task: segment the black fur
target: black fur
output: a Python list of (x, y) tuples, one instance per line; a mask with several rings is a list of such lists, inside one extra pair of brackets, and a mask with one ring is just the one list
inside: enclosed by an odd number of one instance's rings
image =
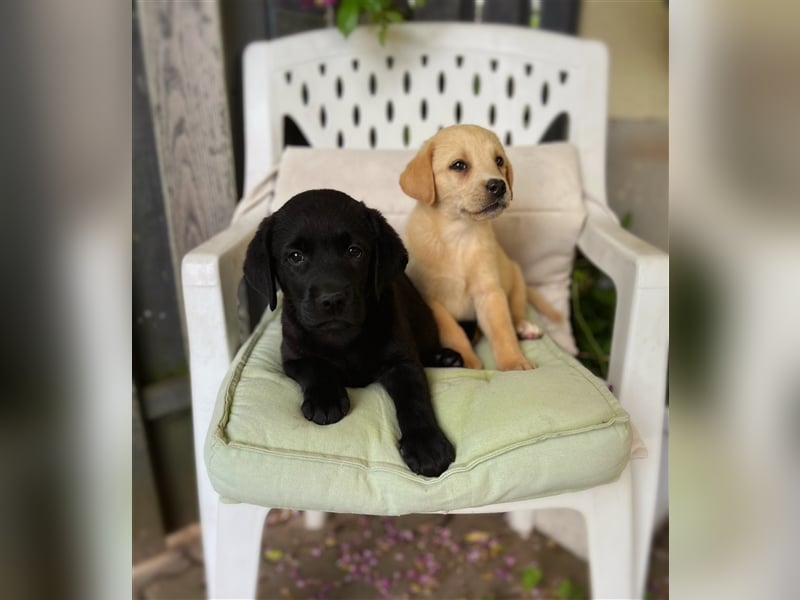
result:
[(455, 458), (455, 450), (436, 422), (423, 366), (462, 366), (459, 353), (440, 347), (436, 325), (429, 309), (404, 272), (408, 255), (399, 237), (380, 213), (336, 190), (313, 190), (299, 194), (263, 222), (247, 250), (244, 271), (246, 280), (266, 297), (274, 310), (279, 286), (284, 296), (282, 323), (283, 332), (282, 355), (284, 371), (299, 383), (303, 393), (302, 413), (308, 419), (322, 425), (336, 423), (348, 413), (350, 403), (345, 387), (362, 387), (378, 380), (394, 401), (401, 434), (399, 451), (412, 472), (433, 477), (443, 473)]

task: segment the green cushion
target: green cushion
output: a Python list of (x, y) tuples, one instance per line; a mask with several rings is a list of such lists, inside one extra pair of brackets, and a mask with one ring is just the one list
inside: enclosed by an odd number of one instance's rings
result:
[(271, 507), (381, 515), (447, 511), (532, 498), (587, 488), (616, 479), (628, 463), (631, 440), (629, 417), (605, 385), (548, 338), (523, 342), (524, 353), (540, 367), (526, 372), (492, 371), (493, 359), (485, 339), (476, 348), (488, 370), (427, 369), (436, 413), (443, 429), (456, 448), (456, 460), (439, 479), (414, 475), (404, 464), (397, 449), (399, 434), (393, 403), (380, 384), (350, 390), (351, 411), (340, 423), (319, 427), (302, 416), (300, 387), (282, 372), (280, 356), (280, 307), (274, 312), (267, 311), (259, 326), (239, 351), (221, 388), (204, 451), (211, 482), (223, 498)]

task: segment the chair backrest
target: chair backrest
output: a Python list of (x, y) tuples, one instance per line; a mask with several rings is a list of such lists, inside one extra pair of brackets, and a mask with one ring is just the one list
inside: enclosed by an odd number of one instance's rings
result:
[(506, 145), (534, 145), (558, 128), (563, 132), (562, 138), (578, 147), (585, 190), (605, 204), (605, 163), (608, 60), (605, 47), (597, 42), (515, 26), (459, 23), (408, 23), (389, 26), (384, 46), (379, 43), (376, 27), (360, 27), (345, 39), (337, 29), (326, 29), (248, 45), (244, 58), (245, 124), (245, 191), (251, 189), (277, 161), (283, 146), (286, 121), (294, 122), (312, 147), (415, 149), (440, 128), (457, 123), (473, 123), (492, 129)]

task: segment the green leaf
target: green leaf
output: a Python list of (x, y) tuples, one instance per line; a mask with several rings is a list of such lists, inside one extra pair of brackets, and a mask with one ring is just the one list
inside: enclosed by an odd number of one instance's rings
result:
[(379, 13), (383, 12), (384, 8), (384, 3), (380, 0), (362, 0), (361, 5), (363, 9), (367, 12), (372, 13)]
[(573, 591), (573, 584), (568, 579), (563, 581), (559, 585), (556, 590), (556, 595), (560, 598), (565, 599), (565, 600), (570, 598)]
[(579, 285), (584, 283), (589, 280), (589, 275), (584, 271), (576, 268), (573, 272), (573, 280)]
[(614, 307), (616, 300), (616, 295), (615, 290), (593, 288), (591, 292), (591, 298), (599, 304), (605, 307)]
[(529, 591), (536, 587), (542, 580), (543, 576), (541, 569), (529, 566), (524, 569), (522, 577), (522, 582), (523, 588), (527, 591)]
[(563, 580), (556, 590), (556, 596), (565, 600), (581, 600), (587, 596), (585, 590), (579, 586), (572, 583), (570, 580)]
[(588, 596), (585, 590), (579, 586), (575, 585), (573, 589), (571, 596), (570, 595), (570, 600), (583, 600), (589, 597)]
[(621, 227), (624, 229), (628, 230), (630, 227), (632, 223), (633, 217), (631, 212), (627, 212), (623, 217), (621, 220)]
[(386, 18), (389, 22), (398, 23), (403, 22), (404, 18), (402, 14), (395, 10), (390, 10), (385, 13)]
[(358, 25), (360, 11), (359, 0), (342, 0), (337, 11), (336, 16), (337, 27), (346, 38)]

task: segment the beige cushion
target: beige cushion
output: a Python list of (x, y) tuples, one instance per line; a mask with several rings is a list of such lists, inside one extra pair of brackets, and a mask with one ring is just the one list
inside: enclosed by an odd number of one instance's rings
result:
[(528, 499), (591, 487), (617, 479), (628, 462), (632, 438), (629, 417), (604, 384), (548, 338), (521, 342), (525, 355), (540, 366), (536, 370), (505, 372), (493, 370), (493, 358), (485, 338), (475, 348), (487, 369), (427, 369), (434, 409), (442, 428), (456, 448), (456, 460), (438, 479), (414, 475), (402, 461), (397, 447), (400, 434), (393, 403), (380, 384), (350, 390), (351, 412), (335, 425), (320, 426), (306, 420), (301, 413), (302, 394), (297, 383), (283, 373), (280, 353), (282, 296), (275, 312), (267, 311), (251, 337), (239, 351), (220, 390), (205, 447), (206, 464), (213, 487), (226, 499), (271, 507), (387, 515), (446, 511)]
[[(581, 183), (578, 154), (571, 144), (555, 143), (532, 146), (513, 146), (506, 149), (514, 171), (514, 199), (510, 207), (494, 221), (497, 238), (511, 257), (520, 263), (527, 282), (539, 288), (545, 297), (567, 318), (556, 324), (543, 320), (545, 330), (561, 347), (575, 355), (576, 349), (569, 323), (569, 287), (576, 243), (586, 216)], [(399, 185), (399, 176), (416, 150), (375, 150), (315, 149), (304, 147), (287, 147), (282, 155), (273, 199), (269, 207), (271, 213), (299, 192), (316, 188), (332, 188), (340, 190), (382, 212), (393, 227), (403, 236), (408, 215), (416, 201), (405, 195)]]

